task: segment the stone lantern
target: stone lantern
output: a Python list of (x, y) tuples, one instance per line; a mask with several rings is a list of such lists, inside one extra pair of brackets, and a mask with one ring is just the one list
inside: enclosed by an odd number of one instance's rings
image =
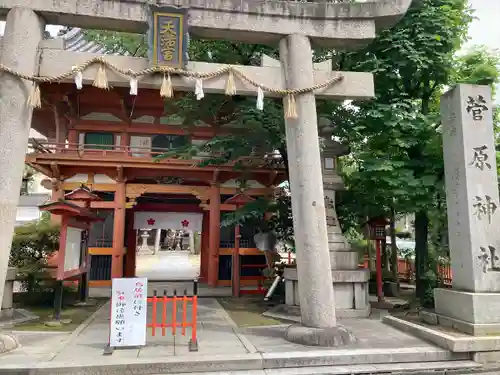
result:
[[(337, 172), (337, 157), (349, 154), (349, 148), (331, 139), (331, 128), (327, 129), (323, 127), (321, 145), (321, 157), (322, 171), (329, 250), (335, 300), (336, 315), (341, 318), (366, 317), (370, 315), (370, 307), (368, 297), (368, 283), (370, 275), (368, 270), (358, 268), (358, 251), (352, 250), (342, 233), (338, 220), (335, 207), (335, 192), (344, 188), (342, 179)], [(296, 270), (292, 268), (286, 268), (284, 273), (285, 283), (285, 303), (290, 306), (299, 306), (298, 281)]]
[[(321, 153), (322, 171), (327, 226), (329, 242), (329, 248), (330, 252), (343, 251), (349, 251), (350, 247), (343, 235), (340, 228), (335, 208), (335, 191), (344, 190), (344, 185), (342, 179), (337, 172), (337, 157), (347, 155), (349, 151), (348, 147), (328, 138), (323, 140), (322, 144), (323, 148)], [(341, 267), (349, 259), (336, 259)], [(357, 256), (356, 263), (357, 265)]]
[(368, 291), (369, 271), (358, 268), (358, 252), (352, 249), (342, 233), (338, 220), (335, 207), (335, 192), (345, 188), (342, 179), (338, 174), (337, 157), (349, 154), (348, 147), (331, 139), (331, 135), (323, 137), (321, 157), (324, 194), (328, 239), (335, 297), (336, 309), (344, 312), (339, 316), (358, 317), (367, 316), (371, 313), (368, 298)]

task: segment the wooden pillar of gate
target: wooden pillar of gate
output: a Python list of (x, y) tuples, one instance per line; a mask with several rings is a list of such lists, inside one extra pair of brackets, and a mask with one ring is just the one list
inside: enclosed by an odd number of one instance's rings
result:
[(211, 189), (210, 193), (209, 216), (209, 248), (208, 271), (208, 285), (212, 287), (217, 286), (219, 266), (219, 257), (220, 235), (220, 187), (218, 183), (213, 183)]
[(208, 278), (209, 251), (209, 233), (210, 229), (209, 218), (209, 212), (204, 210), (202, 221), (201, 239), (200, 250), (200, 281), (206, 282)]
[(69, 129), (68, 132), (68, 138), (69, 148), (75, 150), (77, 146), (76, 145), (78, 142), (78, 137), (77, 130), (75, 129)]
[(126, 200), (126, 186), (124, 180), (117, 180), (117, 187), (115, 193), (114, 202), (115, 206), (114, 211), (113, 240), (112, 262), (111, 269), (111, 278), (119, 278), (123, 276), (123, 263), (124, 247), (125, 225), (125, 216), (126, 210), (125, 206)]
[(125, 264), (124, 277), (135, 277), (136, 261), (136, 234), (133, 228), (134, 222), (134, 212), (127, 212), (126, 215), (127, 221), (126, 219), (127, 224), (126, 228), (127, 244), (127, 251), (125, 255), (126, 260)]

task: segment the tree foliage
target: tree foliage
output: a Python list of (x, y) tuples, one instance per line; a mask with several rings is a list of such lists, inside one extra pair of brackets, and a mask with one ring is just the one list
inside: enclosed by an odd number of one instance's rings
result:
[[(464, 82), (469, 83), (490, 84), (498, 79), (494, 58), (484, 50), (475, 50), (457, 59), (456, 54), (464, 41), (472, 15), (464, 0), (421, 0), (414, 1), (408, 13), (398, 25), (391, 30), (382, 31), (374, 43), (362, 51), (344, 54), (341, 59), (343, 70), (373, 71), (375, 80), (376, 99), (366, 103), (357, 103), (359, 110), (350, 122), (347, 140), (356, 140), (350, 144), (353, 152), (344, 162), (348, 166), (345, 177), (347, 190), (341, 197), (340, 216), (347, 220), (347, 225), (357, 225), (367, 217), (383, 214), (387, 217), (393, 208), (398, 214), (415, 212), (415, 225), (417, 293), (422, 300), (428, 300), (430, 287), (435, 285), (435, 253), (429, 254), (429, 240), (441, 239), (441, 235), (431, 235), (435, 232), (440, 234), (445, 225), (444, 174), (439, 107), (439, 96), (451, 85)], [(431, 250), (438, 248), (437, 243), (431, 242)]]
[(48, 258), (59, 248), (59, 241), (60, 229), (50, 221), (50, 216), (44, 215), (41, 219), (15, 228), (12, 244), (9, 262), (9, 266), (18, 268), (18, 274), (25, 279), (24, 286), (26, 290), (30, 294), (40, 290), (45, 290), (48, 286), (43, 284), (47, 277), (47, 264)]
[(491, 86), (493, 95), (495, 96), (495, 85), (500, 81), (500, 54), (498, 51), (490, 50), (484, 46), (475, 46), (469, 49), (463, 54), (455, 57), (451, 83), (460, 83), (486, 85)]

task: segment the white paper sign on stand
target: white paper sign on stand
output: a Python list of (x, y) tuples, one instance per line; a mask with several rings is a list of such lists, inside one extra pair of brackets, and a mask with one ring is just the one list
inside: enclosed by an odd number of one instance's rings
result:
[(146, 343), (147, 305), (147, 278), (113, 278), (112, 283), (111, 316), (109, 346), (118, 348), (121, 347), (144, 346)]

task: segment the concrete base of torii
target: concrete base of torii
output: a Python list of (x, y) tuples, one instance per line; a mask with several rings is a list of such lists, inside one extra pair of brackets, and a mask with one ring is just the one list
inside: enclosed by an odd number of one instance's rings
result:
[(300, 325), (292, 325), (285, 331), (285, 339), (292, 342), (304, 345), (310, 346), (337, 347), (347, 345), (356, 342), (355, 336), (347, 329), (345, 327), (339, 326), (328, 328), (321, 328), (307, 327)]
[(3, 353), (16, 349), (20, 346), (18, 339), (13, 335), (9, 334), (0, 334), (0, 354)]

